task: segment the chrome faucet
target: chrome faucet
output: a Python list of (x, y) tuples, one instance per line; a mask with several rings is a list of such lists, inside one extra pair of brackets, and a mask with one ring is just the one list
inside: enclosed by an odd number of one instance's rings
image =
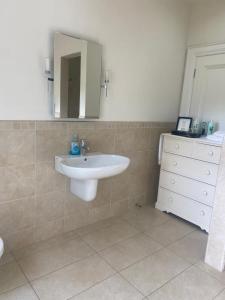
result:
[(81, 139), (80, 142), (80, 148), (81, 156), (85, 156), (88, 151), (90, 150), (89, 148), (87, 139)]

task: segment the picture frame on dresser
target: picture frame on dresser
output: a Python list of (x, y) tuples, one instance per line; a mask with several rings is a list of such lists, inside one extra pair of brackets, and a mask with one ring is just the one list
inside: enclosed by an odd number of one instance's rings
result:
[(192, 120), (194, 120), (190, 117), (184, 117), (180, 116), (179, 118), (178, 116), (176, 127), (176, 131), (183, 132), (189, 132), (190, 128), (191, 130)]

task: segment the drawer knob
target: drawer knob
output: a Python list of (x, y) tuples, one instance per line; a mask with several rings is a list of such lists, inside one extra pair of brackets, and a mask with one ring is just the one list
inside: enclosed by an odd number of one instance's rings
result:
[(179, 144), (176, 144), (175, 146), (175, 150), (176, 148), (177, 150), (180, 148)]
[(205, 211), (203, 210), (201, 210), (200, 214), (202, 215), (200, 216), (205, 216)]
[(208, 192), (206, 191), (204, 191), (203, 194), (204, 196), (208, 196)]
[(211, 175), (211, 171), (209, 170), (207, 170), (206, 175), (209, 175), (207, 176)]
[(209, 151), (208, 155), (209, 153), (209, 156), (213, 156), (214, 154), (214, 152), (213, 151)]
[(178, 164), (175, 160), (173, 163), (173, 166), (177, 166)]
[(171, 179), (171, 184), (175, 184), (176, 182), (174, 178)]

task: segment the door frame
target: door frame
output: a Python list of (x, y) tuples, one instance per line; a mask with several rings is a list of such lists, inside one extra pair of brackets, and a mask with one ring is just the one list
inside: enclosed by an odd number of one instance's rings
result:
[(180, 116), (189, 116), (190, 112), (193, 88), (196, 69), (197, 58), (205, 56), (220, 54), (225, 54), (225, 44), (216, 44), (214, 45), (210, 45), (199, 47), (189, 47), (187, 51), (185, 69), (184, 77), (182, 94), (180, 108)]

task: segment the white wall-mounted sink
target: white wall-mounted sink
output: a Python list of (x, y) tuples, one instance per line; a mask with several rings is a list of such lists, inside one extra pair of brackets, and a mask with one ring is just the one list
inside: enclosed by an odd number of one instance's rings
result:
[(57, 156), (55, 158), (55, 166), (56, 170), (71, 179), (70, 189), (73, 194), (86, 201), (92, 201), (96, 197), (98, 181), (100, 179), (109, 177), (117, 175), (125, 171), (129, 165), (130, 159), (126, 157), (117, 155), (99, 154), (89, 154), (85, 156), (73, 156), (69, 155)]

